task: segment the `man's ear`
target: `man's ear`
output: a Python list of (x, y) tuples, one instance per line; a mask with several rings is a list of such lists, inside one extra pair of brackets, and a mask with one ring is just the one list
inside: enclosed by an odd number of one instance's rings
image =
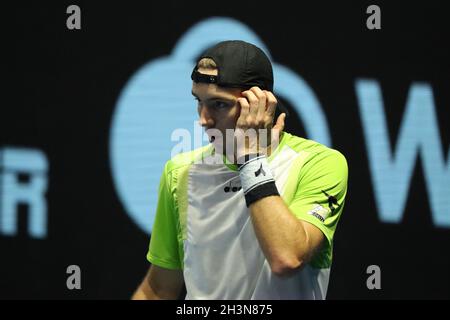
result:
[(276, 121), (281, 114), (283, 113), (278, 106), (275, 109), (274, 115), (272, 121), (272, 128), (275, 125)]
[(287, 114), (286, 115), (286, 118), (288, 118), (290, 114), (289, 110), (280, 98), (279, 96), (276, 96), (277, 102), (278, 102), (276, 107), (275, 114), (276, 114), (275, 121), (279, 118), (277, 117), (283, 113)]

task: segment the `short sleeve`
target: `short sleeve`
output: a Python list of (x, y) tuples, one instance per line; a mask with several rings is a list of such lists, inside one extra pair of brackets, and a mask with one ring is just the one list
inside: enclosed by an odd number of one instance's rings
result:
[(336, 227), (342, 213), (347, 192), (348, 168), (345, 157), (339, 152), (330, 148), (325, 152), (315, 155), (305, 163), (300, 172), (297, 190), (289, 207), (296, 217), (312, 224), (321, 230), (327, 239), (326, 245), (313, 258), (311, 262), (313, 266), (322, 268), (331, 266), (333, 239)]
[(166, 164), (165, 168), (160, 180), (156, 213), (150, 241), (149, 250), (147, 254), (147, 260), (151, 263), (158, 266), (169, 269), (182, 269), (182, 264), (180, 260), (178, 241), (178, 221), (175, 201), (169, 185), (169, 179), (167, 169), (168, 165)]

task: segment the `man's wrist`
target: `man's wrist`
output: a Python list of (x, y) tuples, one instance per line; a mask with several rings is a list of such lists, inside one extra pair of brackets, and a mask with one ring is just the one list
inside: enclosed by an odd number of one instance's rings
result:
[(242, 157), (244, 157), (241, 161), (248, 159), (243, 163), (238, 165), (242, 186), (247, 206), (248, 207), (254, 202), (262, 198), (273, 195), (279, 195), (274, 178), (271, 172), (266, 156), (258, 154), (249, 154)]

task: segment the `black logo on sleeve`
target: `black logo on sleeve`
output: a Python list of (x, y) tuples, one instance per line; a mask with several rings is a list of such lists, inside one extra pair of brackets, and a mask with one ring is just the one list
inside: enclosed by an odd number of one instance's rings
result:
[(262, 163), (261, 163), (260, 167), (255, 173), (254, 171), (255, 177), (257, 177), (262, 173), (264, 177), (266, 174), (262, 167)]
[(323, 190), (321, 191), (327, 196), (328, 200), (329, 207), (331, 211), (333, 211), (337, 208), (333, 207), (336, 205), (336, 206), (338, 205), (338, 201), (337, 200), (334, 196), (330, 195), (326, 192)]

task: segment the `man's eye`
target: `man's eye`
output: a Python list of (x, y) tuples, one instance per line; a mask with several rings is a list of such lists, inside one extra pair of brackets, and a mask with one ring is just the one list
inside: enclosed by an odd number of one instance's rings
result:
[(215, 101), (212, 103), (213, 107), (215, 107), (217, 109), (222, 109), (227, 107), (229, 105), (225, 102), (221, 101)]

